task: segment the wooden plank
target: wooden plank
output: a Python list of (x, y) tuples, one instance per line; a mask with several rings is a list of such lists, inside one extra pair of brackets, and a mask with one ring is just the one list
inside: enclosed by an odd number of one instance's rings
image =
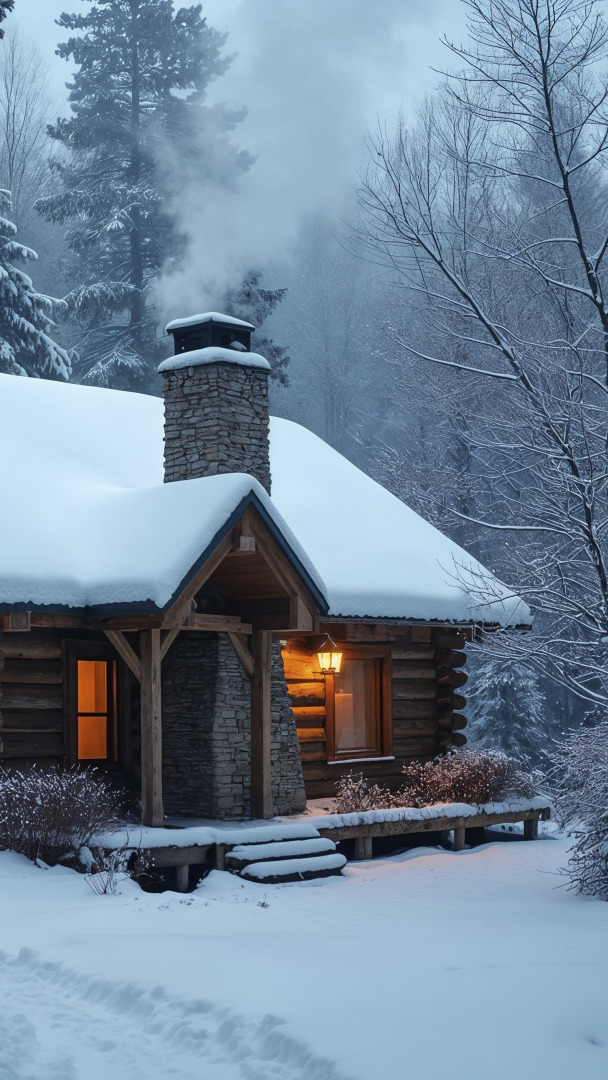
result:
[(421, 719), (412, 719), (403, 720), (394, 720), (393, 725), (393, 739), (398, 740), (404, 738), (410, 738), (418, 736), (434, 736), (439, 733), (440, 727), (437, 718)]
[(31, 612), (31, 624), (32, 628), (56, 628), (75, 629), (80, 628), (85, 629), (87, 626), (87, 621), (84, 616), (80, 616), (61, 614), (51, 614), (36, 612)]
[(142, 796), (142, 821), (144, 825), (159, 827), (163, 824), (162, 771), (162, 738), (160, 628), (140, 631), (140, 654), (141, 676), (140, 692), (141, 704), (141, 774)]
[[(346, 623), (346, 642), (377, 643), (403, 643), (412, 641), (412, 632), (414, 628), (407, 624), (365, 623)], [(335, 640), (339, 639), (333, 634)]]
[(63, 702), (63, 691), (60, 685), (41, 685), (26, 689), (20, 686), (8, 684), (4, 688), (2, 703), (3, 709), (47, 710), (57, 710), (62, 708)]
[(253, 655), (248, 646), (246, 640), (237, 634), (229, 633), (228, 636), (231, 642), (233, 648), (240, 662), (248, 677), (252, 680), (255, 666)]
[(3, 653), (6, 660), (12, 659), (39, 660), (61, 659), (61, 643), (58, 638), (48, 637), (40, 638), (37, 634), (23, 635), (15, 635), (1, 634), (0, 639), (0, 649)]
[(305, 720), (311, 721), (312, 720), (318, 721), (325, 720), (326, 711), (324, 706), (309, 706), (305, 707), (292, 707), (292, 711), (296, 721), (296, 726), (306, 726), (301, 722)]
[(41, 710), (30, 711), (26, 710), (9, 710), (2, 706), (2, 712), (0, 718), (0, 728), (5, 731), (24, 732), (56, 732), (63, 733), (64, 722), (63, 713), (59, 711)]
[(434, 700), (436, 695), (436, 686), (435, 681), (427, 680), (405, 680), (393, 679), (392, 686), (392, 695), (393, 701), (406, 700)]
[(296, 594), (292, 594), (290, 598), (289, 621), (289, 629), (308, 631), (314, 630), (314, 614), (308, 607), (300, 595)]
[(297, 730), (298, 738), (301, 743), (312, 742), (326, 742), (326, 733), (324, 728), (298, 728)]
[(427, 679), (434, 680), (438, 671), (434, 662), (400, 660), (396, 660), (393, 653), (392, 673), (393, 679), (403, 680), (406, 679)]
[(191, 613), (181, 628), (185, 631), (189, 630), (207, 632), (221, 632), (244, 635), (251, 635), (252, 627), (250, 623), (245, 623), (238, 617), (197, 613)]
[(64, 751), (63, 732), (11, 732), (2, 727), (3, 757), (7, 760), (18, 758), (44, 758), (61, 756)]
[(414, 734), (408, 737), (395, 738), (393, 744), (393, 751), (396, 758), (427, 757), (435, 756), (438, 750), (438, 742), (437, 735), (423, 736), (419, 734)]
[(237, 533), (233, 529), (230, 534), (223, 539), (215, 550), (193, 577), (184, 591), (174, 602), (165, 614), (162, 624), (164, 629), (171, 629), (176, 625), (181, 625), (189, 612), (192, 598), (194, 597), (232, 549), (236, 539)]
[(411, 644), (408, 646), (392, 646), (392, 655), (393, 661), (400, 660), (430, 660), (434, 662), (436, 651), (432, 645), (418, 644)]
[(428, 626), (412, 626), (411, 631), (411, 641), (418, 643), (427, 643), (432, 641), (432, 628)]
[(177, 866), (202, 864), (207, 861), (213, 845), (192, 845), (187, 847), (147, 848), (141, 848), (150, 853), (153, 866), (159, 868), (173, 867)]
[(315, 744), (307, 745), (301, 748), (300, 755), (302, 762), (322, 762), (326, 760), (326, 749), (324, 744)]
[(2, 680), (4, 684), (10, 683), (17, 684), (58, 684), (62, 682), (61, 662), (57, 660), (19, 659), (6, 659), (2, 673)]
[(14, 611), (9, 613), (5, 618), (5, 628), (10, 632), (30, 633), (31, 629), (31, 611)]
[(251, 809), (253, 817), (268, 818), (273, 817), (273, 805), (271, 785), (271, 682), (272, 636), (270, 632), (255, 628), (252, 637), (252, 650), (254, 661), (254, 669), (251, 684)]
[(490, 825), (532, 820), (549, 820), (551, 808), (547, 807), (537, 810), (515, 811), (491, 814), (478, 814), (467, 817), (447, 817), (427, 818), (420, 820), (381, 821), (368, 824), (323, 829), (322, 818), (315, 818), (315, 826), (321, 835), (336, 840), (341, 840), (369, 836), (373, 837), (406, 835), (411, 833), (440, 832), (458, 829), (484, 828)]
[(438, 649), (455, 650), (462, 649), (466, 643), (466, 638), (463, 632), (454, 630), (448, 630), (443, 628), (433, 631), (433, 642)]
[(438, 713), (436, 702), (430, 699), (424, 700), (404, 700), (393, 698), (392, 705), (392, 710), (393, 720), (416, 718), (430, 718), (437, 717)]
[(105, 635), (137, 680), (141, 682), (141, 667), (140, 660), (135, 651), (122, 632), (114, 630), (105, 630)]

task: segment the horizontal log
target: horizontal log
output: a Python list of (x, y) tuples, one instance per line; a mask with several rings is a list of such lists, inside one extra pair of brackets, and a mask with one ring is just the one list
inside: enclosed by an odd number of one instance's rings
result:
[(305, 682), (316, 681), (320, 676), (317, 658), (310, 655), (305, 659), (294, 659), (284, 654), (283, 659), (284, 674), (288, 682)]
[(303, 769), (305, 781), (311, 780), (324, 780), (328, 779), (335, 782), (342, 776), (352, 773), (357, 775), (361, 773), (369, 779), (382, 778), (392, 775), (401, 775), (401, 763), (395, 760), (385, 761), (373, 761), (367, 760), (356, 760), (343, 763), (335, 763), (331, 765), (318, 765), (303, 763)]
[(454, 731), (451, 737), (451, 742), (453, 746), (458, 747), (462, 747), (466, 745), (467, 741), (467, 737), (459, 731)]
[(32, 629), (39, 628), (84, 629), (87, 625), (87, 621), (84, 617), (80, 616), (61, 614), (51, 614), (36, 612), (31, 612), (31, 623)]
[(467, 718), (463, 715), (457, 713), (453, 713), (451, 720), (451, 726), (453, 731), (463, 730), (467, 725)]
[(439, 816), (420, 820), (382, 821), (351, 826), (342, 826), (331, 829), (323, 829), (322, 818), (316, 819), (315, 825), (321, 835), (336, 840), (341, 840), (364, 836), (390, 836), (414, 833), (449, 831), (456, 829), (482, 828), (495, 824), (532, 820), (549, 820), (551, 810), (547, 807), (539, 810), (509, 811), (504, 813), (488, 814), (483, 813), (464, 817), (451, 817)]
[(36, 732), (25, 733), (19, 732), (7, 732), (4, 728), (2, 732), (3, 750), (3, 757), (7, 760), (14, 758), (57, 757), (63, 755), (63, 739), (61, 734)]
[(380, 623), (348, 623), (346, 627), (346, 641), (356, 643), (381, 643), (412, 641), (412, 628), (406, 624), (402, 625), (396, 624), (391, 625)]
[(410, 738), (393, 739), (393, 752), (396, 758), (401, 759), (408, 759), (414, 757), (427, 757), (436, 755), (438, 751), (438, 740), (437, 736), (432, 736), (424, 738), (419, 736), (414, 736)]
[(453, 650), (458, 650), (463, 649), (466, 643), (466, 638), (463, 633), (456, 631), (448, 631), (439, 629), (433, 632), (433, 642), (437, 649)]
[(440, 726), (437, 718), (431, 718), (427, 719), (419, 719), (393, 720), (393, 739), (397, 740), (405, 738), (410, 738), (418, 736), (436, 736), (440, 730)]
[(453, 650), (438, 650), (436, 654), (436, 662), (438, 667), (456, 668), (464, 666), (467, 660), (466, 652)]
[(302, 720), (321, 720), (324, 722), (326, 713), (325, 711), (325, 707), (297, 707), (291, 709), (296, 720), (296, 727), (303, 726), (309, 726), (301, 723)]
[(452, 691), (449, 687), (443, 687), (438, 691), (437, 698), (437, 708), (440, 715), (454, 711), (463, 709), (466, 705), (467, 699), (461, 695)]
[(61, 686), (42, 685), (27, 689), (17, 685), (9, 685), (4, 685), (3, 692), (2, 705), (3, 709), (17, 709), (40, 710), (50, 709), (54, 710), (61, 709), (63, 702), (63, 692)]
[(63, 715), (60, 711), (42, 710), (38, 711), (18, 710), (9, 710), (3, 706), (0, 718), (0, 726), (1, 730), (28, 731), (63, 732), (64, 724)]
[(22, 758), (14, 758), (6, 759), (0, 755), (0, 761), (4, 767), (12, 771), (18, 771), (25, 772), (34, 767), (44, 771), (54, 768), (60, 768), (64, 765), (65, 759), (63, 753), (55, 757), (41, 755), (36, 757)]
[(392, 705), (392, 712), (393, 720), (416, 718), (430, 718), (437, 717), (437, 706), (434, 699), (420, 700), (405, 700), (393, 698)]
[(434, 680), (403, 680), (393, 679), (392, 684), (392, 693), (393, 701), (406, 700), (423, 700), (427, 699), (434, 700), (436, 695), (436, 685)]
[(13, 659), (24, 659), (31, 660), (40, 659), (44, 660), (59, 659), (61, 655), (61, 641), (55, 637), (39, 637), (35, 632), (28, 634), (0, 634), (0, 648), (6, 660)]
[(292, 707), (323, 706), (325, 702), (325, 681), (309, 682), (288, 682), (288, 691), (291, 701)]
[(318, 743), (304, 746), (300, 752), (301, 761), (304, 763), (320, 763), (326, 761), (326, 750), (324, 744)]
[(392, 667), (392, 675), (393, 679), (435, 679), (437, 671), (436, 666), (433, 662), (397, 660), (393, 660)]
[(436, 651), (432, 645), (418, 644), (409, 644), (408, 646), (394, 645), (391, 650), (393, 661), (400, 660), (435, 660)]
[(300, 743), (315, 742), (326, 742), (326, 733), (324, 728), (314, 728), (298, 728), (297, 733)]
[(411, 642), (426, 643), (431, 642), (432, 638), (432, 628), (429, 626), (411, 626)]
[(3, 684), (13, 683), (26, 684), (58, 684), (62, 682), (62, 675), (61, 662), (57, 660), (23, 659), (11, 659), (5, 660), (2, 676)]
[(437, 681), (440, 687), (450, 686), (454, 688), (462, 686), (468, 681), (468, 676), (465, 672), (447, 668), (440, 668), (437, 672)]

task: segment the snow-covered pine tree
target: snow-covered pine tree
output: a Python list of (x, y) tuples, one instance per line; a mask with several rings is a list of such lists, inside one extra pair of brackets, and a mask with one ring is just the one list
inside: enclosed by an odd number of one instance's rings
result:
[(0, 189), (0, 371), (5, 373), (62, 380), (69, 380), (71, 368), (69, 354), (54, 342), (50, 336), (55, 325), (53, 317), (59, 302), (51, 298), (37, 293), (30, 278), (16, 264), (26, 264), (37, 259), (36, 253), (15, 240), (17, 228), (7, 217), (11, 209), (11, 197), (8, 191)]
[(495, 748), (531, 764), (537, 764), (551, 742), (552, 734), (544, 696), (540, 689), (537, 674), (532, 670), (508, 659), (501, 660), (477, 654), (471, 656), (467, 693), (468, 741), (472, 748)]
[[(0, 0), (0, 23), (5, 20), (7, 16), (14, 8), (15, 0)], [(4, 37), (4, 29), (0, 27), (0, 39)]]
[[(285, 296), (287, 290), (283, 288), (268, 290), (261, 285), (262, 273), (260, 269), (252, 269), (238, 287), (228, 291), (221, 305), (226, 313), (250, 322), (259, 330)], [(257, 334), (255, 340), (255, 349), (267, 359), (271, 366), (271, 377), (284, 386), (288, 385), (286, 370), (290, 360), (287, 348), (277, 344), (272, 338)]]
[(201, 129), (209, 140), (207, 157), (199, 162), (201, 186), (220, 169), (232, 176), (248, 167), (250, 158), (231, 145), (225, 133), (240, 119), (240, 114), (208, 109), (203, 106), (207, 85), (225, 71), (230, 61), (221, 55), (226, 36), (207, 26), (199, 4), (174, 11), (172, 0), (96, 0), (84, 14), (62, 14), (57, 24), (78, 33), (59, 45), (58, 54), (78, 66), (70, 87), (71, 117), (58, 120), (49, 133), (68, 151), (55, 161), (58, 192), (38, 202), (37, 209), (50, 221), (70, 224), (67, 241), (74, 256), (74, 288), (65, 299), (69, 316), (78, 325), (76, 377), (83, 380), (145, 389), (152, 385), (152, 374), (159, 356), (155, 317), (149, 296), (150, 286), (166, 259), (177, 259), (184, 242), (173, 227), (170, 211), (178, 168), (166, 169), (167, 159), (184, 163), (199, 145)]

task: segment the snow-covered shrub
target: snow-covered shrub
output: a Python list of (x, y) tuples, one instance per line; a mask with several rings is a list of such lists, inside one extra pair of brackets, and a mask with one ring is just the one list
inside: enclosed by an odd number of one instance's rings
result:
[(371, 783), (361, 774), (356, 774), (349, 773), (339, 779), (336, 783), (335, 809), (337, 813), (350, 813), (375, 809), (384, 809), (402, 805), (397, 796), (388, 789)]
[(123, 816), (125, 796), (107, 776), (95, 769), (74, 767), (63, 771), (54, 768), (44, 771), (34, 767), (27, 771), (0, 771), (0, 850), (7, 849), (23, 854), (31, 860), (41, 860), (50, 865), (76, 857), (82, 848), (89, 848), (95, 834), (108, 830), (120, 822)]
[(568, 828), (575, 841), (570, 851), (569, 863), (564, 870), (576, 891), (608, 900), (608, 718), (591, 728), (583, 728), (570, 735), (559, 744), (552, 757), (552, 767), (548, 775), (555, 816), (561, 828)]
[(416, 762), (403, 767), (404, 783), (399, 793), (402, 805), (423, 806), (439, 803), (466, 803), (475, 805), (501, 801), (511, 796), (530, 797), (533, 793), (532, 779), (521, 767), (517, 761), (498, 750), (478, 750), (464, 749), (450, 752), (429, 762)]

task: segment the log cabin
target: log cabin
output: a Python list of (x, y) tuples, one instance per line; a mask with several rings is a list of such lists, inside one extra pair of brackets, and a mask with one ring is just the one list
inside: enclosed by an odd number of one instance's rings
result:
[(397, 788), (404, 763), (465, 745), (465, 643), (479, 626), (529, 625), (530, 613), (523, 602), (454, 543), (320, 439), (296, 423), (268, 416), (268, 361), (251, 349), (251, 324), (212, 312), (169, 323), (176, 353), (159, 366), (164, 398), (0, 374), (0, 506), (0, 767), (96, 765), (129, 782), (140, 801), (143, 824), (161, 826), (166, 815), (235, 820), (301, 812), (309, 799), (333, 795), (337, 778), (351, 770)]

